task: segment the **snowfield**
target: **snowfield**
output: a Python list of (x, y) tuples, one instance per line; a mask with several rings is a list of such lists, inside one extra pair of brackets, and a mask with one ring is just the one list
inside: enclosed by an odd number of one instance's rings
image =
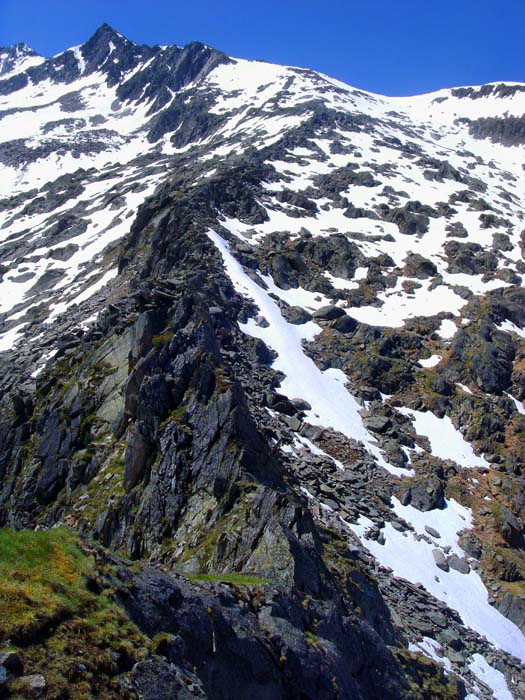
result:
[(475, 455), (472, 447), (454, 427), (450, 418), (446, 416), (439, 418), (429, 411), (423, 412), (403, 407), (397, 409), (401, 414), (409, 416), (413, 419), (416, 433), (425, 436), (430, 441), (431, 454), (442, 459), (451, 459), (464, 468), (489, 467), (489, 463), (483, 458)]
[[(414, 531), (400, 532), (387, 522), (383, 530), (385, 539), (384, 545), (368, 538), (366, 532), (374, 524), (365, 516), (361, 516), (357, 524), (347, 524), (374, 557), (384, 566), (392, 569), (394, 575), (422, 585), (434, 596), (459, 613), (465, 625), (479, 633), (495, 646), (508, 652), (525, 662), (525, 638), (518, 627), (496, 610), (488, 601), (488, 593), (479, 575), (472, 568), (467, 575), (452, 569), (444, 573), (437, 565), (433, 553), (433, 549), (450, 547), (453, 552), (465, 556), (458, 544), (458, 532), (471, 527), (471, 513), (452, 499), (444, 510), (435, 510), (423, 513), (409, 506), (404, 507), (394, 499), (396, 513), (413, 527)], [(423, 534), (425, 526), (430, 526), (440, 533), (441, 538), (426, 542), (414, 533)]]

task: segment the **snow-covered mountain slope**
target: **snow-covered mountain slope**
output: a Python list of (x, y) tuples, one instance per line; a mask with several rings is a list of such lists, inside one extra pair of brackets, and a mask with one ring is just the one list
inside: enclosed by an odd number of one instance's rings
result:
[[(272, 447), (318, 522), (344, 533), (374, 574), (396, 622), (414, 650), (433, 659), (465, 681), (471, 698), (521, 697), (525, 676), (514, 658), (525, 661), (524, 470), (525, 400), (525, 84), (503, 83), (445, 90), (415, 97), (392, 98), (366, 93), (311, 70), (233, 59), (202, 44), (162, 47), (138, 46), (104, 24), (88, 42), (47, 60), (21, 45), (0, 52), (0, 352), (17, 369), (3, 379), (4, 392), (21, 383), (33, 391), (55, 362), (86, 338), (98, 343), (111, 333), (113, 315), (127, 313), (118, 337), (139, 321), (127, 355), (110, 349), (123, 396), (136, 381), (135, 365), (146, 372), (142, 333), (155, 323), (127, 304), (137, 298), (149, 314), (181, 288), (186, 268), (210, 264), (210, 276), (226, 273), (230, 287), (221, 296), (236, 312), (237, 348), (225, 350), (258, 418), (273, 437)], [(54, 476), (52, 501), (64, 488), (70, 500), (59, 517), (75, 520), (86, 508), (66, 471)], [(133, 413), (134, 401), (114, 397), (97, 418), (122, 427)], [(244, 375), (235, 355), (255, 342), (262, 367)], [(162, 417), (145, 443), (165, 453)], [(146, 331), (155, 354), (175, 333)], [(195, 558), (179, 555), (178, 570), (199, 574)], [(136, 436), (128, 442), (129, 469), (146, 458), (135, 455)], [(196, 253), (176, 246), (189, 229)], [(86, 527), (98, 532), (100, 520), (93, 516)], [(147, 544), (155, 554), (163, 536)]]
[(0, 47), (0, 78), (4, 80), (24, 71), (33, 66), (39, 65), (45, 61), (44, 57), (40, 56), (24, 43), (20, 43), (10, 47)]
[[(105, 25), (87, 43), (27, 69), (26, 65), (0, 81), (0, 159), (2, 163), (2, 257), (3, 261), (2, 312), (11, 332), (0, 335), (3, 349), (22, 335), (26, 310), (48, 301), (54, 314), (98, 288), (102, 273), (108, 279), (112, 270), (100, 259), (103, 249), (126, 233), (129, 216), (170, 170), (174, 155), (192, 150), (212, 175), (221, 158), (251, 149), (270, 149), (288, 133), (290, 148), (276, 147), (265, 160), (275, 171), (261, 202), (268, 216), (255, 227), (235, 222), (239, 235), (254, 241), (273, 231), (285, 230), (295, 235), (304, 227), (317, 237), (335, 230), (351, 235), (365, 260), (388, 256), (388, 286), (378, 292), (374, 304), (349, 304), (349, 311), (356, 319), (396, 327), (409, 318), (447, 312), (456, 316), (466, 303), (463, 287), (479, 293), (513, 284), (522, 270), (520, 251), (524, 185), (523, 148), (500, 145), (498, 137), (481, 139), (470, 136), (474, 116), (500, 118), (525, 112), (525, 86), (513, 85), (489, 86), (475, 91), (456, 89), (414, 98), (386, 98), (358, 91), (315, 72), (255, 62), (232, 60), (204, 46), (150, 48), (136, 46)], [(296, 191), (308, 196), (308, 209), (281, 201)], [(426, 259), (429, 272), (422, 269), (419, 255)], [(27, 57), (31, 51), (14, 47)]]

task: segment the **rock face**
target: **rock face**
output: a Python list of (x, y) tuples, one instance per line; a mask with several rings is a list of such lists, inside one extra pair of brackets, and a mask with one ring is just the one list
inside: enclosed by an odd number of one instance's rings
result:
[[(146, 569), (129, 583), (124, 605), (138, 625), (151, 636), (162, 632), (166, 637), (164, 656), (134, 669), (135, 680), (144, 698), (167, 697), (167, 688), (176, 688), (176, 675), (171, 664), (186, 669), (201, 668), (202, 697), (247, 699), (256, 695), (262, 698), (333, 698), (335, 692), (348, 697), (375, 698), (380, 691), (387, 698), (404, 697), (408, 690), (394, 658), (372, 627), (355, 626), (352, 614), (334, 600), (327, 599), (324, 604), (303, 606), (302, 599), (277, 590), (267, 591), (254, 607), (238, 590), (222, 585), (215, 590), (210, 586), (195, 587), (183, 580), (174, 580), (156, 571)], [(161, 676), (161, 692), (156, 682), (151, 686), (144, 682), (144, 677), (152, 679), (154, 674)], [(315, 632), (310, 629), (315, 618)]]
[[(339, 85), (312, 71), (240, 62), (197, 42), (182, 48), (138, 46), (104, 24), (86, 44), (45, 60), (24, 47), (0, 51), (0, 93), (10, 106), (0, 116), (6, 138), (0, 145), (0, 160), (5, 167), (0, 274), (0, 525), (44, 529), (61, 524), (80, 532), (102, 572), (87, 583), (92, 594), (110, 595), (147, 641), (139, 658), (121, 650), (107, 669), (115, 698), (208, 698), (448, 700), (491, 695), (476, 671), (478, 654), (503, 676), (515, 700), (525, 693), (523, 615), (525, 373), (521, 151), (511, 167), (497, 141), (518, 142), (516, 127), (460, 121), (480, 97), (475, 89), (424, 97), (428, 119), (421, 122), (410, 99), (395, 102)], [(59, 697), (58, 681), (26, 651), (0, 650), (0, 683), (35, 695)], [(503, 121), (525, 93), (503, 84), (480, 89)], [(34, 107), (39, 135), (14, 130), (23, 97)], [(58, 96), (49, 110), (37, 93), (50, 80)], [(57, 163), (48, 183), (41, 179), (42, 167)], [(445, 155), (441, 137), (458, 147)]]

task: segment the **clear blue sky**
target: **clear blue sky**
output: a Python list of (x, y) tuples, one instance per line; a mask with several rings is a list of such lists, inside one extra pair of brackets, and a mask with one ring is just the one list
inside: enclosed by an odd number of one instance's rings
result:
[(498, 80), (525, 82), (525, 0), (280, 0), (63, 0), (0, 0), (0, 46), (25, 41), (42, 55), (52, 55), (88, 39), (100, 24), (107, 22), (133, 41), (150, 44), (183, 44), (193, 40), (202, 41), (236, 57), (264, 59), (273, 62), (315, 68), (358, 87), (386, 94), (413, 94), (456, 85), (478, 84)]

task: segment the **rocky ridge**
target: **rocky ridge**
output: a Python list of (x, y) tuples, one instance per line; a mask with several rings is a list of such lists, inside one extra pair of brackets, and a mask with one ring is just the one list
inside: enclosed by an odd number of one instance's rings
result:
[(415, 98), (385, 98), (356, 90), (312, 71), (236, 60), (198, 43), (183, 48), (137, 46), (105, 25), (84, 45), (0, 77), (0, 156), (5, 172), (0, 245), (2, 378), (0, 523), (18, 528), (66, 526), (99, 543), (92, 554), (101, 563), (103, 582), (147, 639), (164, 635), (142, 660), (114, 669), (123, 698), (205, 697), (332, 698), (389, 698), (519, 698), (525, 693), (523, 472), (525, 338), (523, 194), (524, 158), (519, 135), (525, 108), (523, 86), (508, 84), (449, 90)]

